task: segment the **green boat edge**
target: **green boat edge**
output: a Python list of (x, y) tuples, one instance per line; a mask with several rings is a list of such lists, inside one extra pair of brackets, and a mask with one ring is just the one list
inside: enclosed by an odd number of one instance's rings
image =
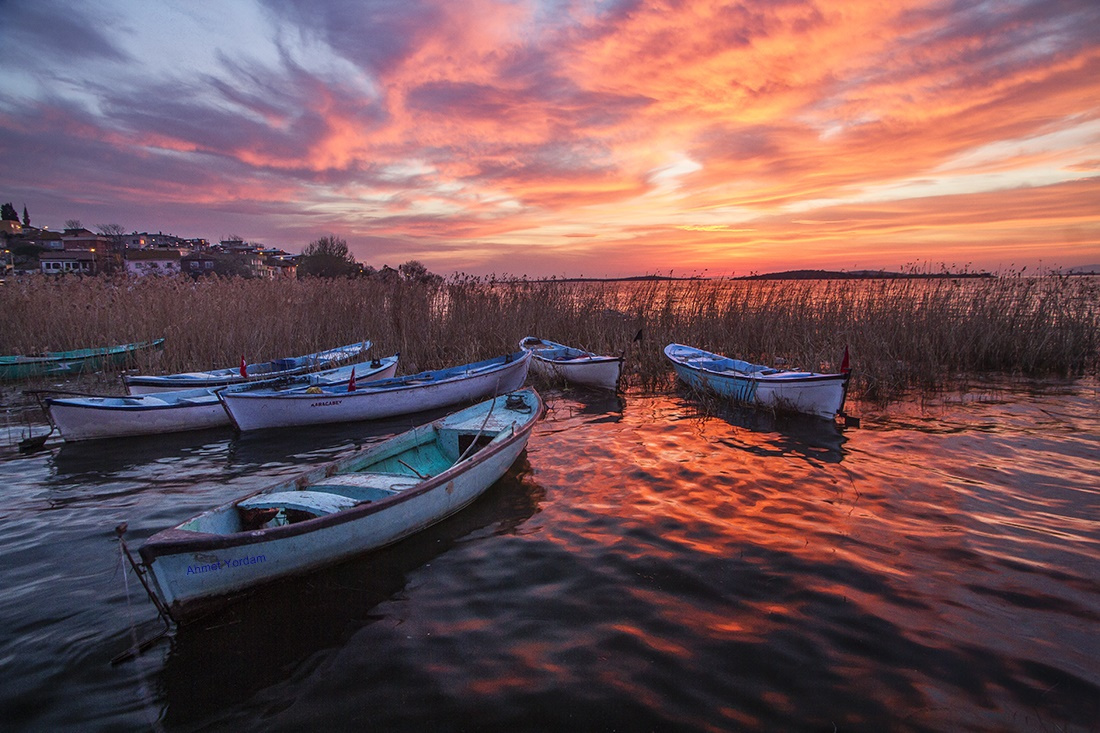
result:
[(151, 341), (136, 342), (106, 347), (78, 349), (69, 351), (49, 352), (37, 355), (18, 355), (0, 356), (0, 381), (12, 381), (43, 376), (67, 375), (99, 371), (109, 366), (116, 367), (125, 365), (138, 352), (154, 349), (163, 350), (165, 338), (158, 338)]

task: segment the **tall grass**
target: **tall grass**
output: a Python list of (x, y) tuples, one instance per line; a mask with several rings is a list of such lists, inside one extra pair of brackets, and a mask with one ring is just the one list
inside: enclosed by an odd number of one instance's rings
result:
[(143, 371), (169, 372), (231, 366), (243, 355), (249, 362), (301, 354), (368, 338), (375, 343), (373, 354), (402, 353), (401, 373), (452, 365), (512, 351), (524, 335), (535, 335), (603, 352), (627, 353), (627, 385), (649, 391), (670, 387), (673, 377), (661, 350), (668, 342), (680, 342), (763, 363), (784, 363), (814, 370), (837, 370), (845, 347), (850, 348), (855, 395), (884, 402), (910, 391), (948, 389), (967, 377), (987, 373), (1039, 376), (1079, 374), (1096, 370), (1100, 351), (1100, 282), (1090, 277), (1014, 277), (986, 279), (823, 281), (648, 281), (632, 283), (535, 281), (497, 282), (461, 276), (439, 285), (369, 280), (118, 279), (102, 278), (20, 278), (0, 287), (0, 354), (79, 348), (166, 337), (166, 348), (159, 356), (143, 355), (136, 367)]

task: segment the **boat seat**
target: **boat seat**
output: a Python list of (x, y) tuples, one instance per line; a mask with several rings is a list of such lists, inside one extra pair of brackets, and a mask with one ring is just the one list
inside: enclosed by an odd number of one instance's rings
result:
[(515, 413), (509, 411), (500, 404), (488, 418), (483, 414), (475, 414), (463, 421), (446, 422), (446, 428), (462, 433), (473, 433), (482, 432), (491, 435), (506, 429), (516, 421)]
[(334, 513), (354, 506), (359, 503), (357, 499), (337, 494), (320, 491), (297, 490), (291, 491), (269, 493), (256, 496), (238, 503), (238, 507), (242, 509), (260, 509), (281, 508), (302, 511), (318, 515)]
[(203, 397), (198, 397), (180, 398), (177, 402), (180, 404), (194, 405), (213, 404), (217, 402), (217, 398), (214, 396), (207, 396)]
[(338, 486), (356, 488), (379, 489), (391, 492), (396, 492), (413, 487), (421, 481), (417, 477), (404, 474), (368, 472), (362, 473), (353, 473), (335, 474), (325, 478), (320, 482), (327, 486)]

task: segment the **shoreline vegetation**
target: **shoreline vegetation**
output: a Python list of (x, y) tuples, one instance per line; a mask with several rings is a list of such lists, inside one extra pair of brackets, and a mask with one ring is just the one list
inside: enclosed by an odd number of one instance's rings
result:
[(649, 277), (627, 280), (506, 280), (459, 275), (448, 280), (383, 282), (377, 279), (313, 278), (282, 280), (93, 277), (17, 278), (0, 287), (0, 353), (11, 354), (89, 347), (166, 337), (163, 353), (140, 356), (135, 369), (153, 373), (199, 370), (311, 352), (364, 339), (373, 341), (372, 355), (401, 353), (400, 374), (440, 368), (515, 351), (520, 337), (534, 335), (604, 353), (625, 353), (624, 386), (647, 392), (671, 389), (676, 380), (661, 351), (668, 342), (679, 342), (758, 363), (788, 365), (810, 370), (837, 371), (846, 346), (852, 358), (852, 397), (882, 404), (916, 393), (924, 395), (966, 387), (967, 382), (989, 374), (1038, 378), (1095, 374), (1100, 362), (1100, 278), (1048, 274), (1041, 276), (727, 280)]

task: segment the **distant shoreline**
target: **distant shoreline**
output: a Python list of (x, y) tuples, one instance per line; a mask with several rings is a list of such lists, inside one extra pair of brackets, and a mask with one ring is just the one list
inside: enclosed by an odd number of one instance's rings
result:
[(877, 270), (848, 271), (806, 270), (794, 270), (775, 273), (757, 274), (731, 278), (735, 280), (813, 280), (836, 279), (943, 279), (978, 278), (992, 278), (996, 276), (990, 272), (968, 272), (908, 273)]
[[(910, 273), (879, 270), (837, 271), (821, 270), (792, 270), (779, 272), (726, 277), (653, 275), (622, 277), (589, 278), (583, 277), (560, 277), (538, 278), (538, 282), (560, 282), (567, 283), (590, 282), (658, 282), (727, 280), (738, 281), (775, 280), (896, 280), (993, 279), (1001, 276), (988, 272), (948, 272)], [(1048, 274), (1070, 276), (1093, 276), (1100, 275), (1100, 266), (1096, 266), (1060, 271), (1052, 271)]]
[(741, 281), (752, 280), (819, 280), (842, 279), (850, 280), (863, 279), (947, 279), (970, 278), (994, 278), (993, 273), (981, 272), (953, 273), (904, 273), (884, 271), (856, 271), (795, 270), (781, 272), (728, 277), (682, 276), (684, 277), (654, 275), (623, 277), (589, 278), (581, 277), (543, 278), (539, 281), (567, 282), (659, 282), (727, 280)]

